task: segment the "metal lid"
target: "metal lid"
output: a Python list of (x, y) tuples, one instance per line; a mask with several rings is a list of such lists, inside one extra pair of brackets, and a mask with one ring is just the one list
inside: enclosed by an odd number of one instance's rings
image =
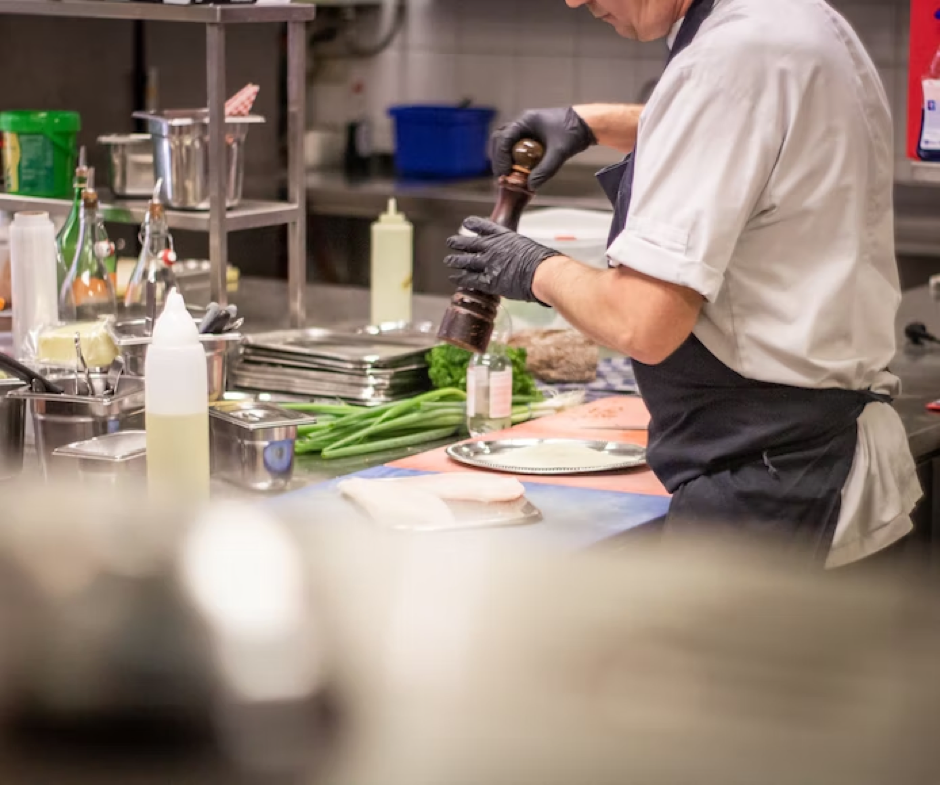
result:
[(223, 401), (213, 404), (210, 408), (210, 416), (249, 430), (309, 424), (316, 422), (316, 417), (305, 413), (283, 408), (273, 404), (254, 401)]
[(67, 457), (98, 460), (110, 462), (123, 462), (141, 457), (146, 454), (146, 432), (142, 430), (126, 430), (66, 445), (54, 450), (53, 455), (59, 457)]
[(148, 133), (132, 133), (128, 134), (111, 134), (99, 136), (97, 139), (98, 143), (115, 145), (150, 142), (152, 141), (152, 135)]

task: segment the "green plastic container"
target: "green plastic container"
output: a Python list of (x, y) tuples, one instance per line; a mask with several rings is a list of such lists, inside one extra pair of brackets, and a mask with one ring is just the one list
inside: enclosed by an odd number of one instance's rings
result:
[(77, 136), (81, 123), (79, 113), (67, 111), (39, 111), (20, 110), (0, 112), (0, 132), (4, 133), (3, 161), (6, 189), (7, 193), (38, 197), (69, 198), (72, 194), (72, 183), (77, 155)]

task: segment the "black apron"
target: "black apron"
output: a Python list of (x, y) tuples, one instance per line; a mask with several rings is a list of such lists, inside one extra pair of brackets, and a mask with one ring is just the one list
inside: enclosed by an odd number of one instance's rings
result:
[[(774, 537), (787, 548), (808, 552), (815, 561), (826, 559), (839, 516), (842, 489), (851, 469), (857, 442), (856, 420), (868, 402), (891, 400), (873, 392), (838, 389), (810, 389), (751, 380), (725, 366), (692, 333), (670, 357), (656, 366), (633, 361), (635, 379), (651, 415), (647, 462), (672, 496), (666, 523), (667, 534), (701, 530), (707, 526), (742, 534)], [(637, 148), (625, 160), (598, 173), (599, 182), (613, 204), (615, 213), (608, 246), (624, 229), (630, 206)], [(667, 65), (690, 44), (713, 8), (713, 0), (693, 0), (676, 38)]]

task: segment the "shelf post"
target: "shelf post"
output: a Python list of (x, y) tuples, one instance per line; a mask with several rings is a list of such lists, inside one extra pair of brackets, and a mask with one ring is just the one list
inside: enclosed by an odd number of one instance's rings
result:
[(287, 24), (287, 132), (288, 199), (295, 207), (295, 219), (288, 224), (288, 264), (289, 318), (292, 327), (303, 327), (306, 320), (306, 309), (305, 300), (307, 277), (306, 222), (307, 221), (304, 152), (306, 81), (306, 29), (304, 21), (292, 21)]
[(225, 104), (226, 98), (226, 63), (225, 28), (222, 24), (212, 23), (206, 25), (206, 51), (207, 97), (209, 113), (209, 177), (210, 199), (209, 226), (210, 289), (211, 299), (223, 306), (227, 304), (226, 272), (227, 264), (227, 239), (226, 212), (227, 176), (225, 136), (226, 132)]

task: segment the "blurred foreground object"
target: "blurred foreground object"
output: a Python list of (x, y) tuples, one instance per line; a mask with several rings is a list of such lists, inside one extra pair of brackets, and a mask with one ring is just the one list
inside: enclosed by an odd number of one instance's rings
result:
[(306, 785), (668, 785), (777, 785), (917, 785), (937, 782), (937, 594), (916, 576), (807, 574), (762, 554), (727, 545), (685, 543), (672, 549), (639, 544), (614, 553), (519, 552), (498, 532), (396, 533), (324, 516), (289, 497), (270, 506), (219, 503), (193, 514), (128, 504), (98, 505), (78, 488), (63, 488), (54, 501), (21, 487), (0, 501), (0, 781), (5, 785), (134, 785), (146, 783), (302, 783)]

